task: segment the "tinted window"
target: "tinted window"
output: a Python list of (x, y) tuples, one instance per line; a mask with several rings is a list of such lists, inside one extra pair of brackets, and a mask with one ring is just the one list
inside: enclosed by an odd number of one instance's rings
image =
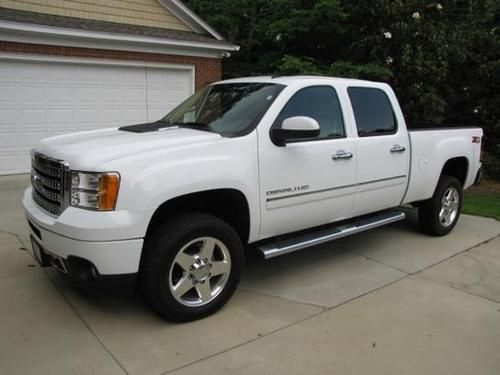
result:
[(275, 84), (263, 83), (228, 83), (208, 86), (187, 99), (161, 120), (174, 125), (192, 127), (213, 131), (225, 136), (237, 136), (245, 134), (254, 129), (261, 117), (280, 93), (284, 86)]
[(356, 124), (359, 136), (379, 135), (395, 133), (397, 127), (396, 122), (392, 106), (386, 94), (381, 89), (350, 87), (348, 92), (355, 116)]
[(318, 139), (324, 138), (343, 137), (344, 131), (343, 120), (339, 101), (336, 92), (332, 87), (324, 86), (315, 86), (302, 89), (295, 93), (282, 110), (275, 121), (274, 126), (281, 127), (282, 121), (290, 117), (299, 116), (307, 116), (316, 120), (320, 126), (320, 133)]

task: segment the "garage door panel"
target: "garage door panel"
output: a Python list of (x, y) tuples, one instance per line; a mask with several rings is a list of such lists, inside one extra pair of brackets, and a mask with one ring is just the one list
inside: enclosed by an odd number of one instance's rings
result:
[(15, 150), (16, 149), (12, 146), (19, 144), (20, 138), (18, 133), (10, 131), (0, 132), (0, 148), (1, 148), (6, 151), (10, 150), (11, 152)]
[(180, 86), (184, 85), (188, 79), (183, 71), (172, 71), (165, 75), (165, 70), (160, 68), (151, 67), (147, 69), (147, 75), (148, 87), (165, 87), (166, 84), (173, 87), (176, 86), (180, 87)]
[(44, 125), (46, 122), (45, 110), (43, 108), (37, 109), (28, 109), (22, 108), (17, 112), (21, 114), (20, 118), (23, 125)]
[(11, 63), (4, 62), (3, 64), (2, 62), (2, 69), (0, 69), (0, 81), (5, 84), (5, 83), (14, 82), (19, 82), (19, 80), (14, 73), (15, 68), (15, 64)]
[[(13, 89), (13, 91), (16, 95), (18, 97), (21, 98), (24, 103), (41, 103), (45, 100), (46, 94), (46, 89), (42, 86), (37, 86), (31, 85), (33, 86), (24, 85), (26, 86), (19, 86)], [(12, 99), (17, 100), (17, 98)]]
[(115, 124), (120, 123), (121, 119), (121, 114), (119, 111), (112, 109), (104, 109), (100, 111), (99, 112), (99, 121), (102, 121), (107, 123), (111, 123)]
[(74, 99), (73, 90), (69, 87), (58, 87), (54, 85), (50, 85), (53, 87), (48, 87), (46, 91), (46, 98), (47, 102), (60, 103), (71, 103)]
[(63, 124), (67, 125), (73, 123), (73, 109), (71, 108), (62, 108), (54, 109), (56, 108), (51, 108), (47, 110), (47, 120), (48, 124), (50, 124), (49, 128), (57, 124)]
[(147, 84), (148, 90), (147, 94), (149, 111), (148, 120), (153, 121), (157, 120), (163, 117), (183, 100), (191, 94), (192, 90), (192, 79), (191, 75), (181, 71), (173, 72), (167, 74), (164, 70), (153, 68), (147, 69)]
[(2, 78), (1, 76), (0, 78), (0, 104), (6, 102), (8, 103), (17, 101), (16, 100), (16, 86), (13, 84), (8, 84), (5, 82), (1, 82)]
[(190, 69), (147, 68), (143, 66), (127, 66), (113, 65), (11, 60), (0, 60), (0, 174), (28, 172), (30, 168), (29, 163), (29, 150), (43, 138), (78, 131), (125, 125), (159, 119), (192, 93), (192, 75)]
[(176, 105), (181, 101), (188, 96), (188, 92), (184, 89), (182, 90), (178, 90), (174, 91), (162, 89), (149, 89), (148, 92), (148, 103), (156, 105), (157, 104), (161, 104)]
[(12, 124), (16, 124), (18, 121), (18, 113), (16, 110), (12, 109), (3, 109), (1, 110), (0, 111), (0, 124), (5, 124), (7, 125)]
[[(43, 71), (48, 81), (55, 83), (60, 82), (64, 83), (71, 79), (71, 78), (74, 73), (72, 70), (73, 65), (62, 63), (57, 62), (53, 63), (40, 62), (32, 64), (38, 64), (40, 71)], [(35, 65), (31, 65), (31, 62), (27, 62), (25, 64), (28, 68), (32, 67), (36, 67)]]
[(138, 88), (132, 87), (132, 88), (125, 90), (124, 91), (123, 99), (125, 103), (129, 104), (133, 104), (138, 103), (145, 104), (146, 102), (146, 89), (144, 88)]
[(10, 72), (10, 76), (5, 77), (8, 82), (25, 83), (33, 84), (34, 83), (39, 83), (41, 84), (47, 81), (46, 73), (44, 67), (40, 65), (33, 65), (32, 63), (18, 62), (10, 62), (6, 62), (7, 65), (6, 69)]
[(156, 110), (152, 109), (151, 111), (150, 109), (149, 117), (148, 121), (157, 121), (165, 117), (165, 115), (169, 112), (162, 109), (158, 109)]
[(98, 113), (99, 112), (94, 109), (84, 109), (80, 110), (76, 110), (74, 114), (74, 120), (76, 124), (96, 124), (98, 120)]
[(129, 123), (131, 124), (140, 122), (147, 121), (147, 117), (146, 111), (145, 111), (141, 109), (129, 109), (127, 110), (123, 110), (122, 112), (123, 116), (122, 117), (122, 121), (125, 123)]
[(17, 144), (19, 145), (19, 149), (25, 153), (28, 154), (30, 149), (32, 148), (42, 140), (48, 136), (47, 132), (23, 132)]

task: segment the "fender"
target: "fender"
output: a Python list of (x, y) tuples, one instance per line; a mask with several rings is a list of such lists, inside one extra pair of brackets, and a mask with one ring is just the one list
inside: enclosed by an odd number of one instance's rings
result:
[(177, 197), (193, 193), (219, 189), (233, 189), (241, 192), (248, 202), (250, 219), (250, 228), (249, 235), (250, 241), (257, 239), (260, 225), (260, 217), (256, 131), (239, 138), (221, 138), (203, 144), (189, 145), (163, 150), (156, 150), (146, 153), (100, 165), (98, 170), (120, 170), (122, 183), (120, 189), (117, 205), (117, 210), (144, 210), (144, 216), (141, 222), (140, 232), (145, 234), (150, 221), (156, 209), (164, 203)]

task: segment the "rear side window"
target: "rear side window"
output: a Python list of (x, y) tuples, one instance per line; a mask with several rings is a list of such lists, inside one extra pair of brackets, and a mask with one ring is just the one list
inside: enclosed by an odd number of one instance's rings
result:
[(282, 122), (289, 117), (300, 116), (305, 116), (310, 117), (316, 120), (320, 127), (320, 133), (317, 139), (339, 138), (345, 136), (343, 120), (340, 104), (336, 91), (331, 86), (310, 86), (302, 89), (298, 91), (291, 97), (274, 122), (274, 127), (281, 127)]
[(349, 87), (348, 93), (354, 113), (358, 134), (360, 136), (366, 136), (390, 134), (396, 133), (397, 125), (392, 106), (385, 92), (379, 89), (360, 87)]

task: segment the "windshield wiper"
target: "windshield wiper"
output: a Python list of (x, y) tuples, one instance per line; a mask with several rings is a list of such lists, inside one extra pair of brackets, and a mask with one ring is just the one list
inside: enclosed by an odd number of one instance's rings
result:
[(172, 122), (161, 120), (159, 120), (163, 123), (169, 124), (169, 125), (182, 127), (195, 129), (196, 130), (200, 130), (204, 131), (213, 132), (212, 128), (208, 124), (201, 122)]

